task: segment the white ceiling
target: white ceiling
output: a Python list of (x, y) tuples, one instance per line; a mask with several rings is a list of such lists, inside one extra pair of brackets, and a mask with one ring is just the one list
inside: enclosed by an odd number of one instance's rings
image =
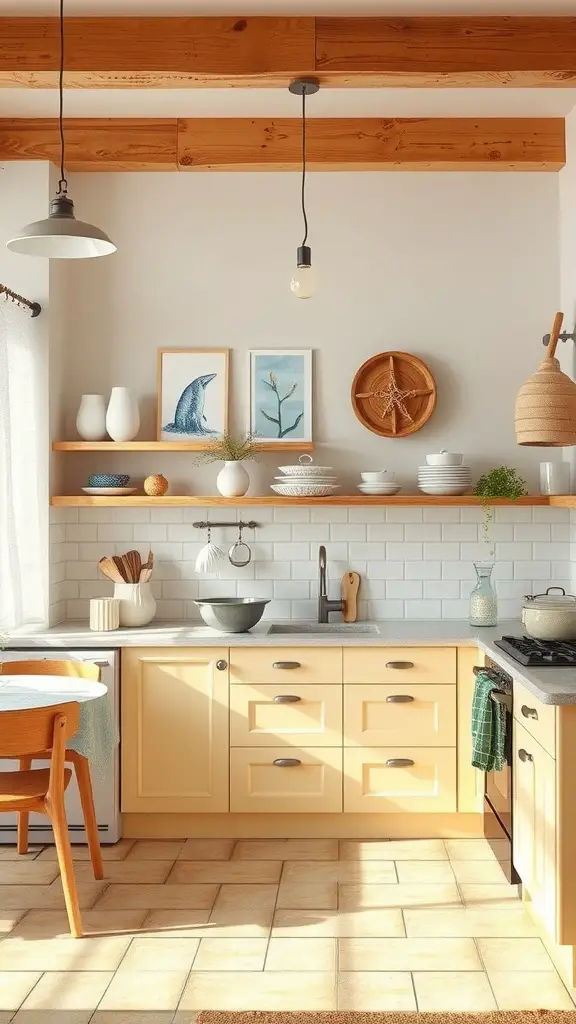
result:
[[(80, 15), (97, 15), (120, 14), (136, 16), (141, 14), (174, 15), (284, 15), (288, 14), (313, 15), (438, 15), (445, 14), (468, 15), (514, 14), (519, 15), (576, 15), (576, 0), (234, 0), (122, 0), (66, 0), (66, 13)], [(0, 0), (0, 15), (18, 15), (57, 14), (59, 0)]]

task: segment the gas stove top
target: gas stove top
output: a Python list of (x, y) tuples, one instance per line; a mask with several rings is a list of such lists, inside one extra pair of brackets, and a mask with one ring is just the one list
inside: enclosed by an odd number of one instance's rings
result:
[(504, 651), (521, 664), (530, 667), (576, 667), (576, 642), (542, 641), (528, 637), (503, 636), (500, 640), (495, 641), (495, 645)]

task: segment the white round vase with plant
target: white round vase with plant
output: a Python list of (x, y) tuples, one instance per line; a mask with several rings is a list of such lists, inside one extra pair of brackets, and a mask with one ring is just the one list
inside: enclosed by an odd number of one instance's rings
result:
[(227, 432), (211, 441), (206, 451), (200, 456), (201, 460), (210, 463), (223, 461), (224, 465), (218, 474), (216, 480), (216, 485), (220, 494), (225, 497), (240, 497), (246, 494), (250, 485), (250, 477), (242, 462), (255, 459), (257, 447), (253, 433), (248, 433), (238, 438)]

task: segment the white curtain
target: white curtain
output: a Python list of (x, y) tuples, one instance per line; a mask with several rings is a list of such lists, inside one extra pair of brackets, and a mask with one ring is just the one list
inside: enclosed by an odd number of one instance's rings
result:
[(42, 393), (43, 357), (39, 349), (39, 336), (29, 312), (0, 297), (0, 631), (6, 632), (27, 624), (47, 622), (47, 582), (48, 564), (46, 472), (47, 468), (47, 435), (45, 419), (45, 398)]

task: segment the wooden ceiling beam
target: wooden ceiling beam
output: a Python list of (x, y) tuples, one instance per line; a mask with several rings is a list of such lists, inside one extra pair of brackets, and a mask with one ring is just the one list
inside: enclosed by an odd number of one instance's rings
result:
[[(126, 17), (70, 17), (66, 19), (66, 84), (68, 88), (121, 88), (251, 86), (286, 86), (294, 76), (317, 73), (323, 85), (346, 87), (455, 87), (530, 86), (567, 87), (576, 83), (576, 17), (507, 17), (500, 17)], [(58, 23), (56, 18), (0, 17), (0, 86), (54, 87), (58, 77)]]
[[(529, 171), (558, 170), (565, 164), (565, 134), (563, 118), (499, 118), (345, 119), (309, 119), (307, 137), (307, 153), (309, 170), (337, 171), (438, 170), (525, 170)], [(301, 160), (301, 122), (297, 119), (204, 118), (200, 119), (72, 119), (65, 120), (67, 170), (73, 171), (204, 170), (278, 171), (299, 169)], [(57, 119), (0, 119), (0, 161), (41, 159), (59, 162), (59, 143)]]

